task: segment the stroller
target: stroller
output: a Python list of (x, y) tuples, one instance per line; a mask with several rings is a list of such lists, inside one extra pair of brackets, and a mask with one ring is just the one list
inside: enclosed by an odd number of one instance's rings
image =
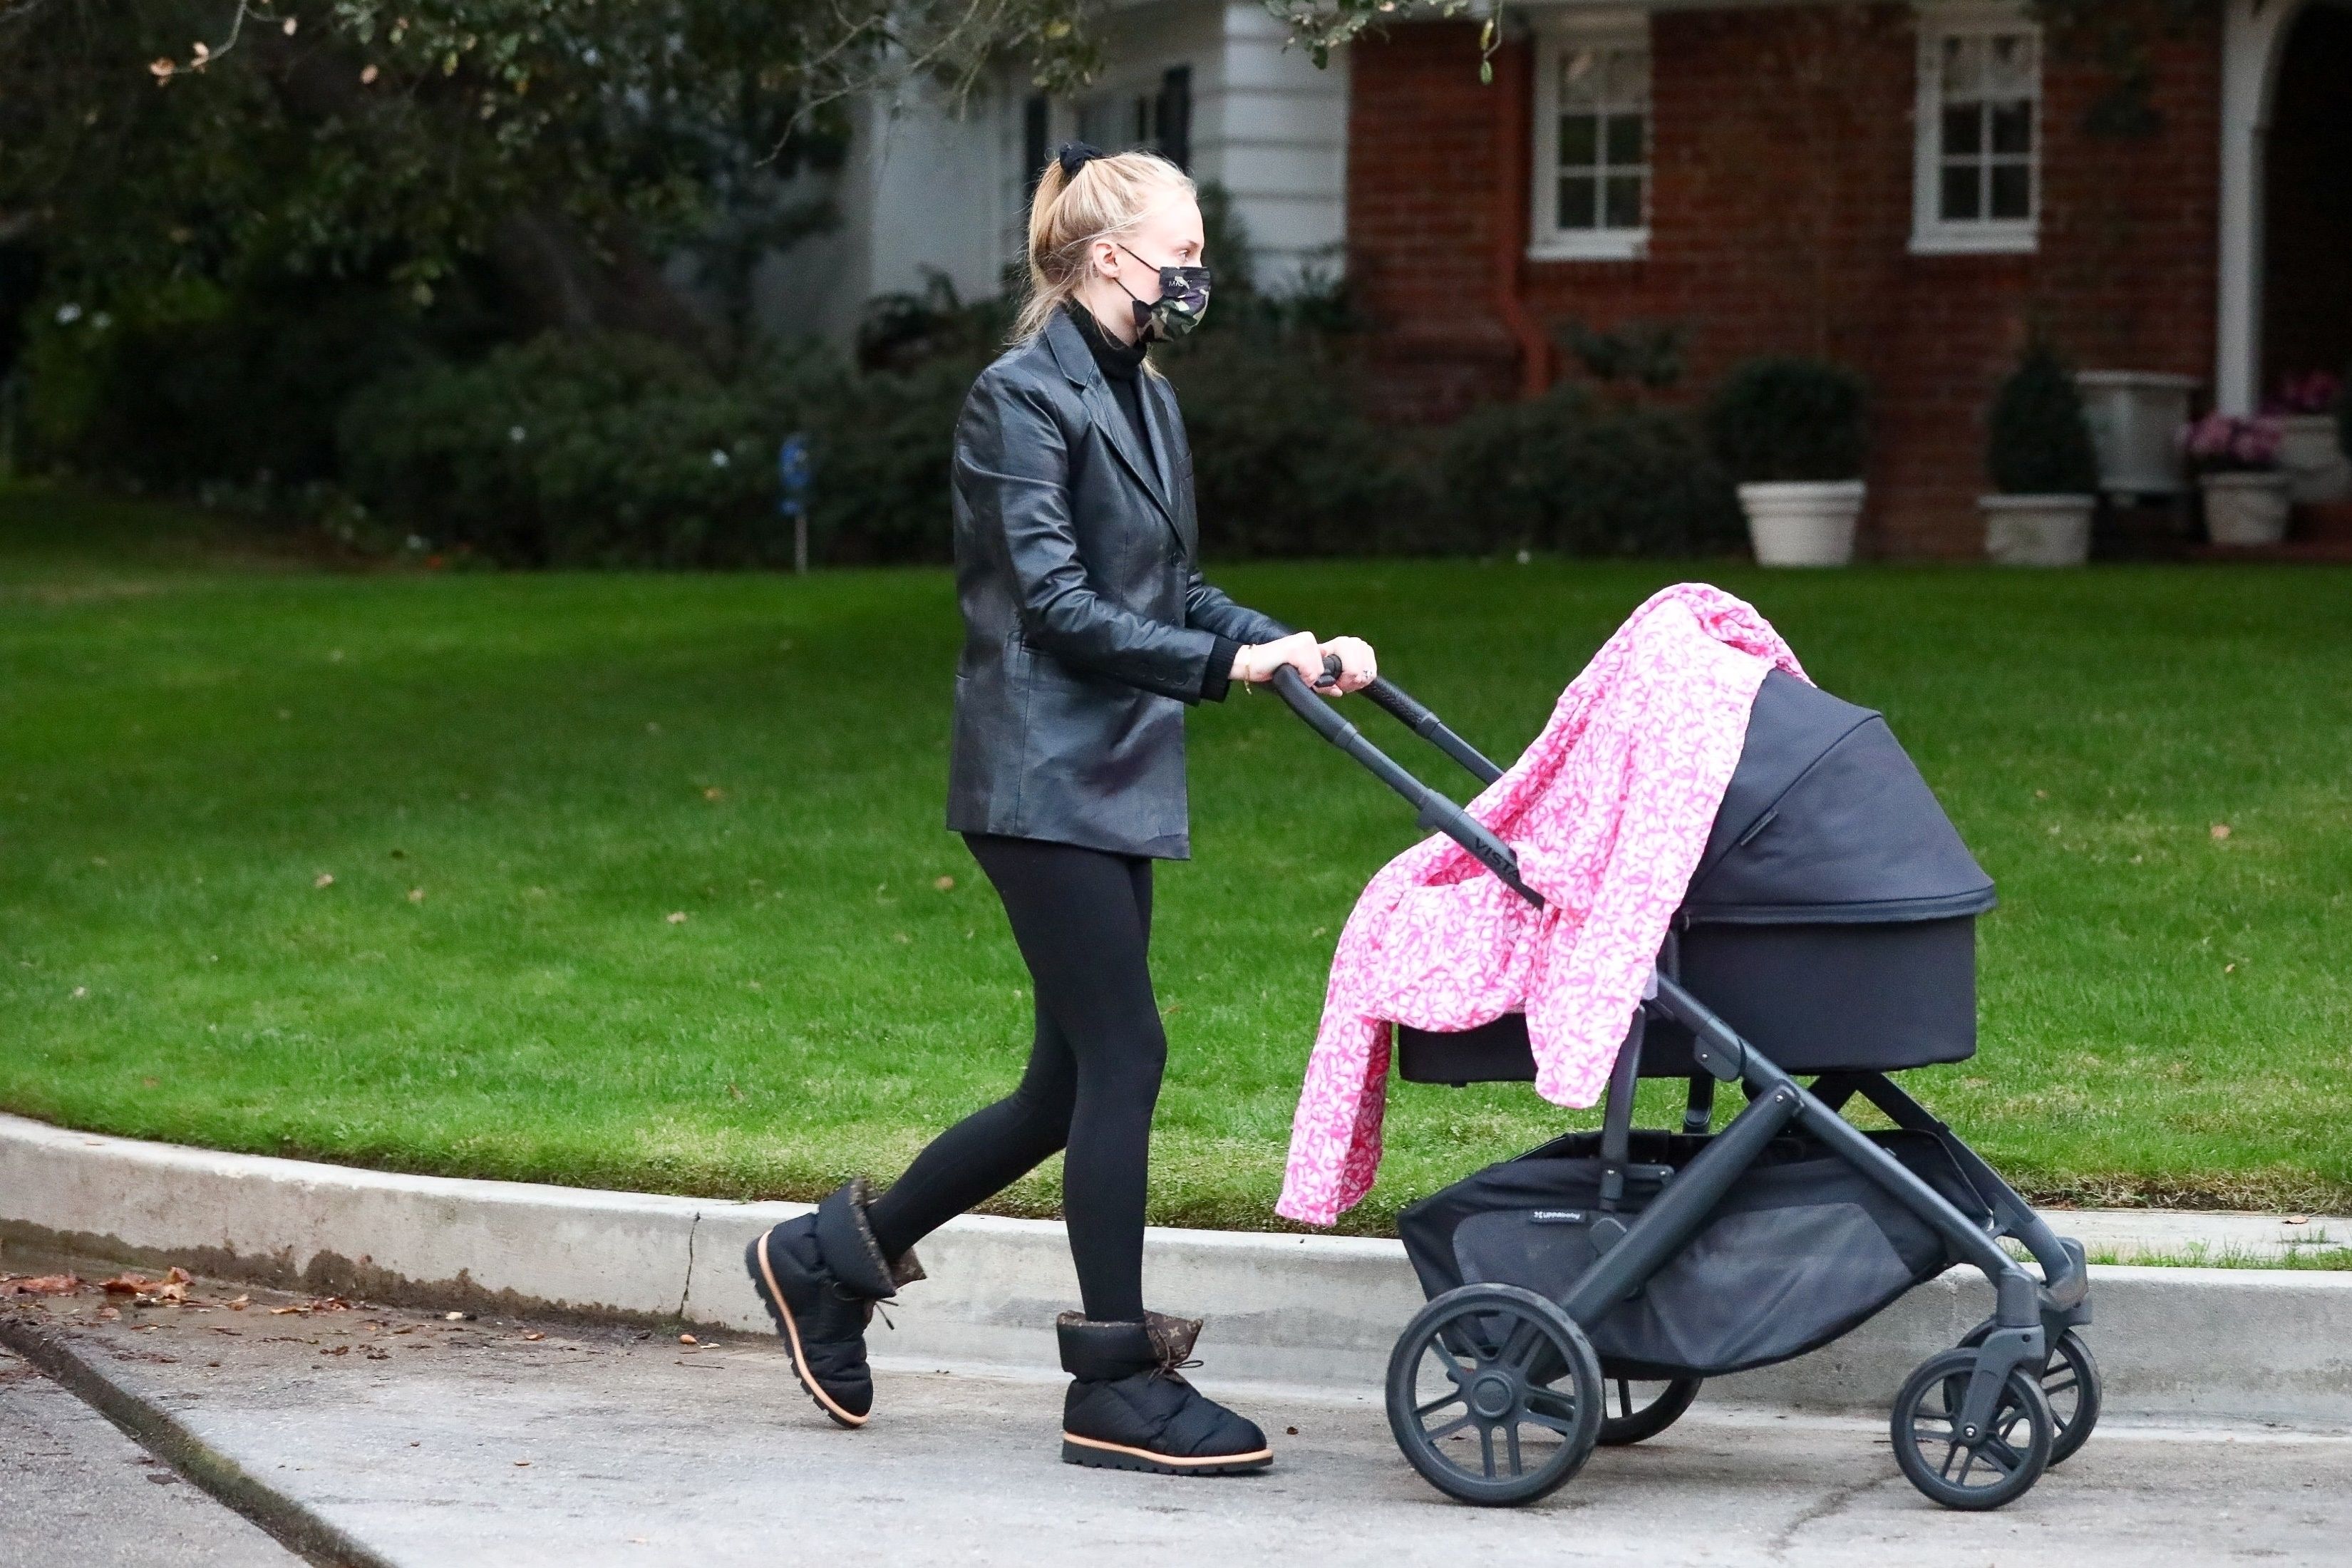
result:
[[(1601, 1131), (1568, 1134), (1470, 1176), (1404, 1210), (1398, 1227), (1429, 1302), (1403, 1330), (1388, 1367), (1386, 1411), (1403, 1457), (1438, 1489), (1471, 1504), (1514, 1505), (1546, 1496), (1574, 1476), (1597, 1445), (1633, 1444), (1662, 1432), (1689, 1407), (1704, 1379), (1791, 1359), (1838, 1339), (1916, 1285), (1961, 1262), (1981, 1268), (1997, 1291), (1994, 1315), (1910, 1373), (1894, 1400), (1891, 1437), (1898, 1468), (1925, 1496), (1954, 1510), (1990, 1510), (2012, 1501), (2088, 1439), (2101, 1406), (2098, 1369), (2077, 1331), (2091, 1321), (2082, 1245), (2055, 1236), (2008, 1184), (1887, 1076), (1903, 1068), (1968, 1059), (1975, 1051), (1974, 918), (1994, 905), (1994, 889), (1881, 717), (1774, 669), (1756, 695), (1740, 758), (1611, 1077)], [(1288, 706), (1532, 903), (1510, 849), (1452, 800), (1415, 780), (1289, 670), (1275, 680)], [(1524, 1017), (1508, 1015), (1458, 1034), (1393, 1026), (1392, 1058), (1402, 1080), (1443, 1084), (1535, 1079)], [(1502, 772), (1402, 689), (1381, 679), (1368, 697), (1486, 783)], [(1643, 1077), (1688, 1079), (1680, 1130), (1634, 1130), (1635, 1089)], [(1741, 1083), (1747, 1104), (1711, 1133), (1717, 1084)], [(1895, 1125), (1864, 1131), (1840, 1114), (1859, 1095)], [(2019, 1242), (2042, 1268), (2039, 1280), (2000, 1246)]]

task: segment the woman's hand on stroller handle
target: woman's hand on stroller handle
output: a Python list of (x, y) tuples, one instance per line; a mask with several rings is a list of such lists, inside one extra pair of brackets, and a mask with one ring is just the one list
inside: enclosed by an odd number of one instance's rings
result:
[(1318, 679), (1314, 683), (1328, 695), (1340, 695), (1363, 689), (1378, 679), (1377, 658), (1370, 644), (1354, 637), (1339, 637), (1319, 645), (1328, 679)]
[(1297, 670), (1302, 679), (1314, 683), (1325, 674), (1319, 647), (1311, 632), (1300, 631), (1271, 642), (1243, 646), (1236, 653), (1231, 673), (1232, 679), (1254, 684), (1270, 681), (1279, 670), (1288, 668)]

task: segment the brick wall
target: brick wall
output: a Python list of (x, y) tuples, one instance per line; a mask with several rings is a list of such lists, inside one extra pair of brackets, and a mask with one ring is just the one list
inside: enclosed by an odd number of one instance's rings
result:
[[(1349, 251), (1365, 305), (1384, 330), (1379, 368), (1384, 406), (1397, 419), (1445, 419), (1478, 398), (1509, 396), (1522, 385), (1521, 336), (1512, 330), (1507, 295), (1515, 289), (1541, 332), (1571, 317), (1602, 330), (1629, 318), (1682, 320), (1692, 327), (1689, 395), (1701, 395), (1729, 363), (1765, 351), (1823, 353), (1856, 365), (1872, 379), (1876, 416), (1864, 550), (1890, 556), (1973, 555), (1979, 548), (1984, 407), (2037, 312), (2081, 365), (2210, 374), (2215, 284), (2219, 43), (2212, 23), (2154, 46), (2156, 132), (2129, 141), (2089, 136), (2081, 121), (2105, 79), (2054, 49), (2044, 71), (2043, 204), (2039, 250), (2027, 256), (1911, 256), (1915, 33), (1908, 5), (1662, 11), (1653, 17), (1653, 180), (1650, 253), (1633, 262), (1528, 262), (1525, 131), (1507, 146), (1501, 125), (1526, 126), (1534, 47), (1524, 40), (1504, 46), (1491, 88), (1477, 82), (1475, 28), (1453, 23), (1407, 26), (1355, 45), (1349, 166)], [(1561, 374), (1557, 353), (1542, 353), (1538, 378)]]

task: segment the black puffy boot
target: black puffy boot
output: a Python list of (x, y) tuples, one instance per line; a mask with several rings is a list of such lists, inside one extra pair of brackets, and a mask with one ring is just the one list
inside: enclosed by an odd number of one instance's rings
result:
[(1075, 1378), (1066, 1394), (1063, 1457), (1066, 1463), (1182, 1475), (1232, 1474), (1262, 1468), (1273, 1462), (1271, 1449), (1261, 1428), (1194, 1389), (1177, 1369), (1197, 1363), (1187, 1360), (1203, 1323), (1147, 1311), (1143, 1322), (1095, 1321), (1077, 1312), (1065, 1312), (1056, 1320), (1062, 1364)]
[(824, 1199), (814, 1213), (778, 1224), (749, 1245), (744, 1258), (752, 1283), (786, 1343), (797, 1378), (826, 1414), (843, 1426), (863, 1426), (872, 1406), (872, 1383), (863, 1338), (877, 1300), (894, 1297), (897, 1287), (925, 1277), (911, 1249), (896, 1259), (885, 1260), (866, 1219), (866, 1180), (856, 1176)]

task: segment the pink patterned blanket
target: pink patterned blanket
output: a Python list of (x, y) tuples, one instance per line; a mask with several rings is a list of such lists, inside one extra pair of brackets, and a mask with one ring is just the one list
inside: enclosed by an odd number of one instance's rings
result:
[(1544, 731), (1511, 767), (1465, 808), (1515, 850), (1523, 879), (1547, 901), (1533, 908), (1448, 838), (1435, 834), (1390, 861), (1361, 894), (1337, 943), (1323, 1013), (1297, 1109), (1278, 1214), (1307, 1224), (1328, 1225), (1370, 1189), (1380, 1158), (1391, 1020), (1428, 1030), (1462, 1031), (1514, 1010), (1525, 1012), (1542, 1097), (1578, 1108), (1597, 1102), (1739, 756), (1753, 697), (1770, 667), (1804, 677), (1795, 657), (1768, 622), (1746, 602), (1706, 584), (1684, 584), (1656, 593), (1625, 621), (1562, 693)]

